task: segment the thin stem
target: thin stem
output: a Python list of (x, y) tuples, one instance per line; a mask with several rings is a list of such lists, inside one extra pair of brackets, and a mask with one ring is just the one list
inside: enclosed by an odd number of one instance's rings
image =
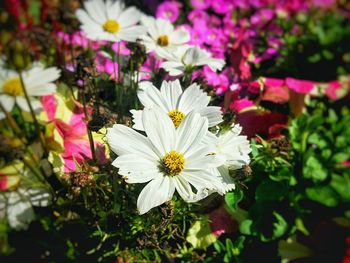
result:
[(31, 115), (34, 122), (35, 127), (38, 137), (39, 135), (39, 139), (46, 157), (48, 154), (47, 150), (45, 146), (44, 138), (42, 133), (34, 111), (30, 102), (30, 99), (24, 84), (23, 77), (21, 72), (18, 72), (20, 79), (20, 80), (25, 97), (30, 110)]
[(118, 83), (120, 83), (121, 73), (121, 55), (120, 57), (121, 45), (119, 40), (118, 45), (118, 52), (117, 56), (118, 62)]
[(1, 102), (0, 103), (0, 107), (1, 111), (5, 114), (7, 120), (10, 126), (13, 130), (16, 135), (18, 135), (18, 137), (22, 137), (22, 133), (15, 120), (11, 115), (11, 114), (8, 113), (3, 106)]
[[(93, 160), (96, 161), (96, 156), (95, 151), (94, 142), (91, 130), (87, 127), (87, 131), (89, 140), (90, 146), (91, 151)], [(87, 108), (86, 105), (86, 101), (85, 92), (84, 90), (80, 93), (82, 94), (83, 106), (85, 118), (87, 120), (89, 119), (88, 114)]]

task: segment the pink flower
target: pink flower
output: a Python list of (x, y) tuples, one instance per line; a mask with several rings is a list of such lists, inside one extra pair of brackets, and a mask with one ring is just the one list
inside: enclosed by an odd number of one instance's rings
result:
[(191, 4), (194, 8), (195, 9), (200, 10), (204, 10), (210, 7), (212, 1), (210, 0), (190, 0)]
[(251, 16), (250, 20), (253, 26), (263, 26), (264, 24), (272, 19), (274, 15), (274, 11), (273, 11), (270, 9), (263, 9), (258, 11), (252, 16)]
[(187, 15), (188, 20), (194, 24), (198, 21), (207, 21), (209, 20), (209, 16), (208, 13), (202, 10), (191, 10), (193, 11), (189, 12), (188, 17)]
[(130, 51), (126, 46), (126, 42), (124, 41), (120, 41), (122, 42), (115, 43), (112, 45), (112, 49), (117, 55), (120, 51), (120, 55), (129, 56), (130, 56)]
[(166, 1), (164, 2), (158, 6), (156, 13), (156, 17), (158, 18), (162, 18), (168, 20), (173, 23), (176, 21), (180, 13), (180, 9), (182, 6), (182, 4), (178, 2), (174, 1)]
[(231, 110), (238, 113), (247, 108), (254, 106), (254, 102), (248, 99), (244, 98), (245, 99), (239, 99), (232, 102), (231, 102), (230, 106), (230, 110)]
[(231, 11), (232, 10), (234, 6), (233, 5), (232, 0), (213, 0), (211, 4), (212, 9), (218, 14), (226, 14), (226, 13)]
[[(63, 172), (71, 172), (77, 170), (76, 163), (81, 164), (84, 160), (92, 158), (91, 150), (87, 134), (87, 127), (84, 119), (85, 117), (82, 105), (78, 104), (74, 105), (71, 112), (64, 111), (66, 115), (64, 116), (55, 115), (59, 112), (58, 108), (64, 105), (59, 105), (54, 95), (42, 97), (43, 108), (47, 115), (49, 123), (53, 123), (63, 141), (63, 146), (64, 152), (60, 154), (60, 155), (64, 162)], [(98, 143), (94, 143), (96, 148), (99, 153), (104, 152), (104, 146)], [(106, 161), (105, 155), (100, 154), (98, 159), (101, 163), (105, 163)], [(68, 123), (64, 122), (60, 117), (67, 119), (69, 119)], [(70, 114), (70, 118), (68, 118), (67, 113)]]
[(315, 86), (315, 83), (311, 81), (294, 79), (295, 78), (287, 78), (286, 81), (286, 85), (292, 90), (298, 93), (305, 94), (306, 94), (310, 93)]
[(96, 65), (96, 70), (101, 73), (103, 72), (109, 74), (111, 79), (118, 79), (118, 70), (119, 66), (118, 63), (115, 63), (110, 59), (104, 55), (100, 53), (97, 53), (95, 57)]
[(325, 94), (332, 100), (338, 100), (346, 96), (350, 91), (350, 81), (343, 81), (335, 80), (337, 81), (332, 81), (326, 84)]

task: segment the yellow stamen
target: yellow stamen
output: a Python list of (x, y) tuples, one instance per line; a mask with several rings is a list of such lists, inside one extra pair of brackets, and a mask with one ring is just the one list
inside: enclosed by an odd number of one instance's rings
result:
[(107, 20), (103, 25), (104, 32), (105, 31), (111, 33), (116, 33), (120, 30), (120, 26), (118, 22), (114, 20)]
[(157, 44), (161, 46), (168, 46), (169, 42), (168, 36), (166, 35), (163, 35), (159, 36), (159, 37), (157, 41)]
[(18, 96), (23, 95), (23, 88), (22, 86), (19, 78), (12, 78), (10, 79), (5, 81), (2, 87), (2, 92), (3, 92), (9, 95), (14, 96)]
[(175, 176), (179, 174), (184, 168), (185, 164), (185, 159), (183, 155), (183, 154), (176, 152), (178, 151), (173, 150), (167, 153), (166, 153), (162, 160), (163, 168), (165, 173), (170, 176)]
[(182, 112), (177, 110), (173, 110), (168, 112), (168, 115), (171, 119), (174, 124), (174, 125), (177, 129), (180, 125), (183, 119), (185, 118), (185, 114)]

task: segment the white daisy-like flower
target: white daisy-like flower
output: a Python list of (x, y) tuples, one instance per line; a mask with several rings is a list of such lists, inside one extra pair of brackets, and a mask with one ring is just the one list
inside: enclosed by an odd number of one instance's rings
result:
[[(111, 148), (119, 157), (111, 164), (120, 169), (119, 174), (123, 175), (127, 183), (144, 183), (149, 182), (143, 189), (138, 197), (137, 204), (138, 209), (141, 214), (148, 212), (152, 208), (158, 206), (171, 199), (175, 191), (187, 202), (194, 202), (206, 197), (209, 191), (217, 186), (221, 179), (215, 175), (210, 173), (210, 168), (215, 168), (217, 165), (215, 157), (209, 153), (211, 148), (201, 142), (206, 134), (208, 127), (208, 120), (202, 117), (197, 113), (191, 113), (186, 117), (176, 130), (170, 118), (157, 109), (145, 109), (142, 118), (143, 126), (147, 137), (126, 126), (117, 124), (108, 129), (107, 138)], [(196, 189), (195, 193), (192, 188)]]
[(171, 76), (177, 76), (182, 74), (187, 71), (191, 71), (196, 68), (202, 66), (207, 65), (211, 69), (216, 72), (218, 70), (222, 70), (225, 64), (225, 60), (213, 58), (211, 54), (197, 46), (192, 46), (186, 45), (179, 48), (172, 52), (162, 51), (158, 51), (162, 54), (159, 55), (166, 60), (166, 61), (161, 64), (161, 67), (165, 69), (169, 74)]
[[(34, 97), (50, 95), (56, 91), (56, 86), (53, 82), (60, 77), (60, 71), (55, 67), (44, 69), (41, 64), (35, 63), (31, 69), (22, 73), (24, 85), (30, 99), (31, 105), (34, 111), (39, 111), (42, 107), (40, 100)], [(0, 74), (0, 101), (6, 112), (11, 112), (16, 103), (23, 111), (29, 112), (30, 109), (24, 95), (23, 88), (18, 73), (12, 70), (9, 70), (2, 68)], [(5, 117), (4, 113), (0, 110), (0, 120)]]
[(215, 135), (208, 132), (207, 136), (204, 139), (204, 143), (208, 145), (215, 146), (212, 149), (212, 153), (216, 158), (217, 162), (221, 164), (217, 169), (213, 169), (212, 173), (218, 172), (223, 179), (222, 183), (217, 185), (217, 189), (214, 189), (220, 194), (224, 194), (225, 192), (233, 190), (235, 188), (235, 184), (233, 179), (230, 175), (230, 170), (237, 170), (250, 163), (250, 156), (251, 148), (246, 136), (240, 134), (242, 130), (241, 126), (238, 124), (232, 126), (230, 130), (222, 134)]
[[(145, 108), (149, 108), (155, 106), (170, 117), (177, 129), (186, 116), (192, 112), (195, 112), (208, 119), (209, 127), (214, 126), (222, 122), (222, 113), (220, 107), (214, 106), (208, 106), (211, 97), (200, 89), (200, 86), (195, 83), (191, 85), (183, 91), (178, 79), (174, 81), (163, 81), (163, 82), (159, 91), (152, 83), (147, 81), (139, 83), (138, 97)], [(134, 124), (133, 128), (140, 130), (144, 130), (142, 119), (143, 111), (141, 110), (131, 110), (133, 117)]]
[(89, 0), (83, 3), (85, 10), (79, 8), (76, 13), (78, 20), (82, 23), (81, 28), (86, 34), (89, 39), (98, 41), (101, 40), (116, 42), (123, 40), (130, 42), (135, 42), (139, 37), (145, 33), (146, 29), (144, 26), (136, 25), (140, 20), (142, 14), (134, 7), (125, 8), (124, 4), (121, 0), (116, 1), (106, 0), (108, 1), (98, 0)]
[(39, 182), (33, 174), (24, 168), (22, 163), (18, 162), (14, 162), (0, 170), (0, 181), (6, 181), (11, 180), (13, 183), (6, 189), (0, 188), (0, 220), (6, 220), (11, 228), (18, 230), (27, 229), (30, 222), (34, 220), (35, 216), (33, 206), (45, 207), (51, 204), (52, 197), (48, 189)]
[(143, 16), (141, 21), (147, 28), (147, 34), (142, 37), (142, 41), (146, 48), (147, 53), (154, 51), (160, 58), (165, 51), (172, 52), (181, 46), (187, 43), (190, 39), (190, 35), (188, 31), (184, 28), (173, 29), (175, 28), (168, 20), (160, 19), (156, 19), (152, 17), (148, 16)]

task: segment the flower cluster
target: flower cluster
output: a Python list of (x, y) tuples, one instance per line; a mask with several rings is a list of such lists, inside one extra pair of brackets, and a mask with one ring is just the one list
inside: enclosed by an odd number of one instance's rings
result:
[(183, 91), (180, 82), (178, 80), (169, 82), (163, 81), (160, 91), (149, 82), (141, 82), (138, 96), (145, 109), (139, 111), (133, 110), (134, 129), (144, 131), (146, 136), (130, 128), (117, 124), (108, 129), (107, 138), (112, 149), (118, 156), (112, 164), (118, 168), (120, 173), (128, 183), (148, 183), (139, 195), (137, 203), (140, 214), (146, 213), (152, 208), (170, 200), (176, 191), (185, 201), (190, 202), (198, 201), (206, 197), (211, 193), (216, 192), (222, 194), (235, 188), (235, 184), (229, 174), (230, 170), (238, 169), (250, 162), (249, 154), (251, 150), (245, 136), (239, 135), (241, 130), (239, 126), (235, 126), (228, 131), (217, 136), (207, 130), (223, 121), (219, 107), (208, 106), (210, 98), (195, 83)]

